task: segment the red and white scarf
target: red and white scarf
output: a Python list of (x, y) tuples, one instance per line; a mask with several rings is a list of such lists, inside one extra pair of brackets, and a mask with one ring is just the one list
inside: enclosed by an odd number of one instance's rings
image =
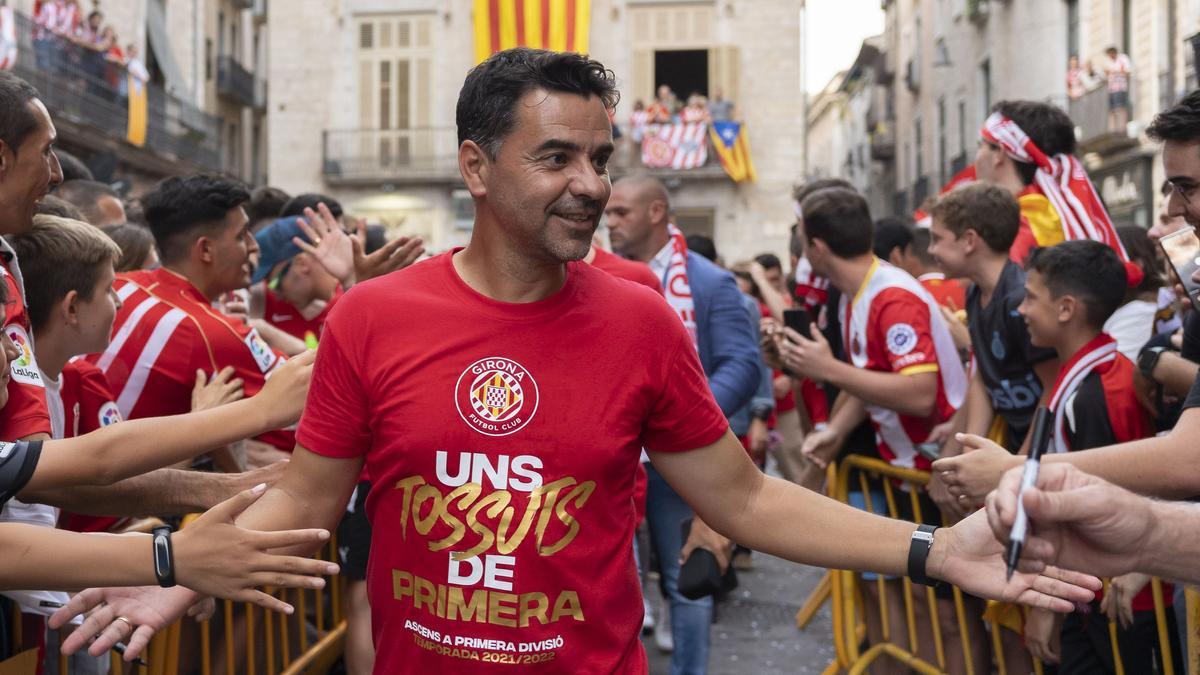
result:
[(1037, 166), (1034, 181), (1036, 188), (1050, 203), (1062, 222), (1066, 240), (1088, 239), (1101, 242), (1114, 249), (1126, 267), (1127, 280), (1131, 288), (1139, 285), (1143, 277), (1143, 271), (1130, 260), (1112, 222), (1079, 160), (1071, 154), (1059, 154), (1049, 158), (1014, 121), (995, 111), (985, 122), (981, 135), (987, 141), (1001, 147), (1013, 160)]
[(671, 253), (664, 280), (664, 294), (670, 306), (678, 315), (690, 336), (694, 344), (698, 349), (697, 327), (695, 305), (687, 273), (687, 248), (685, 236), (674, 224), (668, 224)]
[(1117, 342), (1106, 333), (1102, 333), (1078, 351), (1060, 370), (1050, 396), (1049, 408), (1055, 416), (1052, 452), (1063, 453), (1070, 451), (1066, 438), (1066, 423), (1073, 398), (1086, 377), (1098, 367), (1115, 361), (1118, 355)]

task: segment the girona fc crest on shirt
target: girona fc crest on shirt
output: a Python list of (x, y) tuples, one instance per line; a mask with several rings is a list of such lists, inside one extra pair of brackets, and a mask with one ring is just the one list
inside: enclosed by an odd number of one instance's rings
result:
[(538, 404), (538, 391), (536, 383), (528, 371), (518, 363), (504, 357), (489, 357), (478, 361), (468, 367), (459, 378), (455, 388), (455, 401), (459, 414), (466, 423), (478, 432), (490, 436), (505, 436), (516, 432), (528, 424), (536, 412)]

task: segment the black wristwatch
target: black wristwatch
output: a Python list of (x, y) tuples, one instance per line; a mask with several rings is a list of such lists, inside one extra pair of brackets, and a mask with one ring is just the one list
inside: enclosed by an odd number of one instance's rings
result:
[(915, 583), (933, 587), (939, 586), (941, 582), (928, 577), (926, 571), (927, 559), (932, 548), (934, 532), (938, 529), (936, 526), (921, 524), (912, 534), (910, 541), (910, 547), (907, 566), (908, 574), (911, 581)]
[(1138, 366), (1139, 370), (1144, 377), (1149, 380), (1154, 381), (1153, 373), (1157, 366), (1162, 354), (1167, 351), (1165, 347), (1158, 346), (1144, 348), (1138, 355)]
[(171, 538), (172, 529), (168, 524), (152, 528), (153, 559), (155, 575), (159, 586), (166, 588), (176, 586), (172, 543)]

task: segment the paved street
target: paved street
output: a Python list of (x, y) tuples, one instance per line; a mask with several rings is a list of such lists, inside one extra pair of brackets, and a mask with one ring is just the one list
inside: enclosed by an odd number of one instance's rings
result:
[[(711, 631), (713, 640), (709, 674), (714, 675), (731, 675), (783, 673), (820, 673), (833, 658), (830, 611), (827, 603), (804, 631), (797, 630), (794, 621), (795, 613), (820, 579), (824, 570), (796, 565), (764, 554), (754, 554), (755, 570), (739, 573), (740, 587), (718, 608), (718, 620)], [(650, 635), (643, 639), (654, 675), (669, 673), (669, 655), (659, 652)], [(656, 585), (651, 584), (651, 603), (659, 601)]]

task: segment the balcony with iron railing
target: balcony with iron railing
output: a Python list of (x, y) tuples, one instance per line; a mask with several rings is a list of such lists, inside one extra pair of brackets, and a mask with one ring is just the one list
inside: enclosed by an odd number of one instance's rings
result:
[(248, 106), (256, 106), (256, 77), (232, 55), (223, 55), (218, 58), (217, 65), (217, 85), (218, 93), (241, 105)]
[[(361, 129), (327, 130), (323, 132), (323, 174), (328, 184), (349, 186), (387, 183), (395, 185), (438, 184), (455, 184), (461, 181), (458, 165), (457, 129), (453, 127), (430, 127), (413, 129)], [(634, 172), (650, 174), (661, 178), (698, 179), (707, 180), (726, 177), (710, 141), (707, 137), (707, 161), (701, 166), (688, 169), (650, 169), (643, 164), (640, 147), (628, 141), (628, 137), (618, 140), (609, 168), (614, 178)]]
[(128, 143), (128, 74), (123, 64), (108, 61), (87, 63), (90, 57), (80, 46), (44, 31), (35, 36), (33, 23), (24, 14), (14, 13), (18, 56), (12, 72), (37, 88), (63, 139), (93, 149), (121, 150), (128, 157), (136, 158), (148, 152), (156, 157), (145, 157), (160, 168), (181, 160), (203, 169), (219, 169), (219, 121), (191, 104), (167, 92), (157, 83), (146, 83), (147, 101), (147, 122), (145, 144), (140, 151)]

